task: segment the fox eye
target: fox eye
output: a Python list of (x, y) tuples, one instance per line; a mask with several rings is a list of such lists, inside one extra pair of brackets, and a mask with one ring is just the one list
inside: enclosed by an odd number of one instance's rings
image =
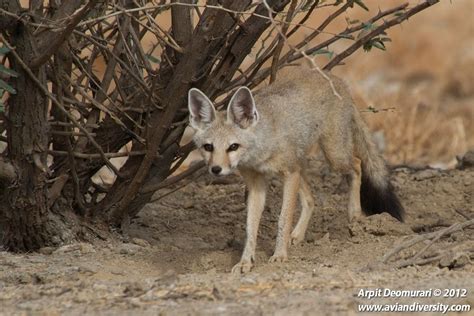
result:
[(236, 143), (231, 144), (228, 148), (227, 151), (236, 151), (239, 147), (240, 145)]
[(212, 152), (214, 148), (212, 144), (204, 144), (203, 147), (205, 151)]

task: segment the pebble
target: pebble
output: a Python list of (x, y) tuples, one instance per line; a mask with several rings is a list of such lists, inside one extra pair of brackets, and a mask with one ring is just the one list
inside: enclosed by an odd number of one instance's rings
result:
[(118, 247), (119, 253), (121, 254), (130, 255), (134, 255), (143, 249), (141, 246), (135, 244), (129, 243), (124, 243)]
[(463, 181), (464, 186), (468, 187), (472, 185), (472, 183), (471, 179), (468, 178), (464, 179), (464, 183)]
[(466, 168), (470, 168), (474, 167), (474, 150), (470, 150), (461, 158), (459, 160), (459, 167), (462, 169)]
[(188, 200), (184, 202), (182, 206), (184, 209), (188, 209), (193, 208), (194, 204), (194, 201), (190, 200)]
[(55, 248), (53, 247), (43, 247), (38, 250), (38, 252), (44, 255), (51, 255), (55, 250)]
[(75, 244), (70, 244), (62, 246), (56, 249), (53, 253), (56, 254), (62, 254), (71, 252), (75, 251), (79, 251), (81, 254), (94, 253), (95, 253), (95, 249), (94, 248), (91, 244), (83, 243), (73, 243)]
[(97, 273), (97, 268), (91, 266), (87, 266), (81, 265), (83, 266), (79, 266), (79, 271), (82, 273), (88, 274), (92, 275)]
[(133, 244), (143, 247), (149, 247), (151, 246), (149, 242), (146, 240), (139, 238), (132, 238), (131, 240)]
[(414, 179), (415, 180), (420, 181), (430, 179), (439, 176), (440, 172), (439, 170), (429, 169), (425, 169), (427, 170), (423, 170), (415, 174)]

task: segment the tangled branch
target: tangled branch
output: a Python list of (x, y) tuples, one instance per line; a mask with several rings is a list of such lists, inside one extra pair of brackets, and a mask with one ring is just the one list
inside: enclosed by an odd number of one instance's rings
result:
[[(358, 49), (378, 46), (385, 31), (438, 2), (433, 0), (418, 1), (412, 7), (408, 2), (377, 12), (364, 21), (342, 25), (339, 20), (360, 6), (367, 8), (361, 0), (350, 0), (329, 2), (292, 0), (234, 1), (229, 0), (200, 2), (190, 0), (156, 1), (145, 2), (130, 0), (98, 1), (64, 1), (59, 4), (41, 5), (33, 11), (25, 11), (17, 1), (0, 0), (0, 41), (12, 51), (2, 61), (3, 69), (16, 62), (52, 105), (47, 112), (48, 142), (37, 147), (51, 160), (44, 175), (48, 180), (52, 206), (60, 195), (74, 196), (73, 204), (84, 214), (109, 218), (116, 224), (128, 219), (150, 201), (153, 193), (188, 177), (200, 168), (196, 165), (180, 174), (175, 174), (193, 148), (192, 144), (180, 145), (187, 124), (186, 93), (192, 87), (198, 87), (213, 98), (221, 108), (226, 105), (232, 92), (240, 85), (256, 88), (268, 79), (273, 82), (282, 68), (304, 59), (333, 85), (325, 72), (340, 64)], [(37, 47), (29, 55), (19, 56), (15, 35), (26, 29), (26, 37)], [(96, 182), (95, 174), (105, 166), (119, 177), (106, 185)], [(0, 71), (0, 79), (12, 85), (11, 74)], [(311, 25), (311, 19), (326, 12), (319, 25)], [(324, 54), (329, 57), (328, 63), (320, 66), (317, 57)], [(124, 158), (124, 163), (120, 170), (111, 158)], [(40, 68), (47, 78), (39, 78), (34, 72)], [(7, 169), (16, 163), (5, 160), (1, 163)], [(13, 135), (1, 136), (0, 141), (11, 141)], [(8, 118), (9, 110), (7, 97), (4, 116)], [(2, 132), (9, 123), (7, 119), (2, 119)], [(22, 91), (25, 87), (17, 86), (15, 91)], [(14, 173), (4, 172), (9, 178)], [(298, 33), (304, 35), (296, 41)]]

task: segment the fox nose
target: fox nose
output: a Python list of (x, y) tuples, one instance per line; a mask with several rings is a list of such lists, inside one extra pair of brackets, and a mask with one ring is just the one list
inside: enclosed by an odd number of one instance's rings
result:
[(215, 166), (211, 167), (211, 172), (216, 175), (218, 175), (222, 170), (223, 169), (219, 166)]

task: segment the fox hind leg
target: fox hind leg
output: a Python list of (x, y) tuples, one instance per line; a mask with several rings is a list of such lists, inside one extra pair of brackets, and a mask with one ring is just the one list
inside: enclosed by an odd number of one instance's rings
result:
[(302, 205), (302, 209), (300, 217), (296, 225), (291, 234), (291, 244), (295, 245), (303, 241), (305, 236), (306, 231), (314, 209), (315, 204), (310, 187), (305, 176), (302, 176), (300, 185), (299, 194), (300, 200)]
[(360, 190), (362, 173), (361, 166), (361, 160), (354, 156), (354, 150), (352, 139), (350, 133), (343, 134), (332, 131), (328, 135), (324, 135), (320, 140), (320, 146), (326, 158), (334, 170), (350, 177), (350, 187), (348, 209), (349, 220), (351, 221), (361, 216), (362, 214), (360, 200)]
[(353, 157), (353, 169), (350, 176), (350, 186), (349, 201), (348, 210), (349, 220), (352, 221), (362, 216), (362, 212), (360, 198), (360, 193), (362, 173), (361, 166), (361, 161), (358, 157)]

